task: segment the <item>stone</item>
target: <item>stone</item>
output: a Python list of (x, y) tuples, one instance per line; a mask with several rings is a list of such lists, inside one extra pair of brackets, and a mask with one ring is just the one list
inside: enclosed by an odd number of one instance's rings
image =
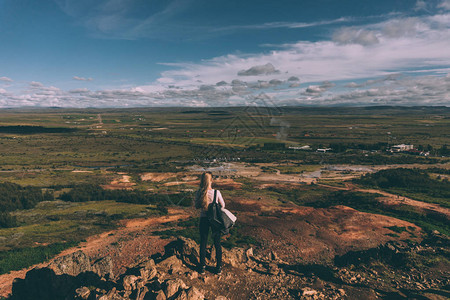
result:
[(302, 289), (301, 288), (301, 292), (302, 296), (313, 296), (317, 294), (317, 291), (307, 287)]
[(251, 259), (249, 258), (253, 257), (253, 249), (252, 247), (248, 249), (245, 251), (245, 252), (247, 259)]
[(75, 295), (77, 299), (88, 299), (89, 296), (91, 292), (88, 287), (80, 287), (75, 290)]
[(148, 291), (149, 291), (147, 287), (144, 286), (140, 288), (139, 289), (136, 296), (136, 300), (144, 300), (144, 298)]
[(229, 300), (227, 297), (223, 296), (218, 296), (214, 299), (217, 300)]
[(136, 280), (135, 284), (135, 288), (138, 289), (139, 289), (145, 286), (147, 282), (147, 281), (141, 278), (137, 279), (139, 280)]
[(157, 269), (153, 266), (149, 268), (143, 267), (139, 269), (140, 277), (141, 275), (142, 279), (147, 280), (147, 281), (152, 279), (156, 277), (157, 273)]
[(113, 278), (113, 262), (111, 258), (112, 257), (107, 256), (97, 261), (92, 265), (92, 271), (101, 277), (104, 277)]
[(155, 263), (153, 259), (149, 259), (145, 261), (140, 263), (138, 266), (141, 268), (150, 269), (153, 267), (155, 267)]
[(116, 289), (114, 286), (107, 294), (107, 296), (106, 294), (108, 300), (111, 299), (115, 299), (115, 295), (117, 295), (116, 290)]
[(189, 299), (187, 297), (186, 291), (182, 290), (176, 295), (177, 296), (173, 299), (176, 300), (185, 300)]
[(165, 253), (172, 255), (178, 255), (183, 261), (188, 262), (197, 266), (199, 262), (199, 246), (194, 240), (187, 238), (179, 236), (177, 240), (169, 244), (165, 248)]
[(274, 263), (270, 263), (267, 268), (267, 272), (272, 275), (278, 275), (280, 271), (279, 270), (278, 265)]
[(340, 295), (343, 296), (346, 294), (345, 290), (343, 289), (339, 289), (337, 290)]
[(188, 274), (188, 278), (192, 280), (193, 279), (194, 279), (198, 278), (199, 274), (198, 272), (194, 271), (193, 272)]
[(192, 287), (187, 290), (187, 300), (203, 300), (205, 298), (203, 293), (200, 292), (197, 288), (193, 287)]
[(206, 282), (210, 281), (210, 277), (208, 276), (204, 276), (201, 278), (204, 283), (208, 283)]
[(162, 285), (160, 280), (156, 278), (156, 279), (150, 282), (147, 286), (148, 286), (154, 291), (158, 291), (162, 289)]
[(155, 299), (156, 300), (166, 300), (167, 298), (165, 294), (161, 289), (159, 292), (157, 292)]
[(238, 267), (242, 264), (247, 262), (248, 261), (247, 257), (246, 252), (244, 249), (240, 248), (234, 248), (228, 251), (224, 249), (222, 259), (224, 264), (229, 264), (234, 267)]
[(187, 287), (186, 285), (181, 279), (177, 278), (175, 279), (171, 279), (166, 281), (165, 284), (164, 291), (166, 295), (167, 298), (169, 298), (173, 296), (181, 289), (186, 289)]
[(134, 290), (136, 287), (136, 282), (138, 279), (138, 277), (134, 275), (126, 275), (123, 279), (123, 284), (124, 290), (129, 291)]
[(270, 255), (270, 259), (273, 260), (278, 260), (279, 259), (277, 253), (273, 251), (271, 251)]
[(182, 261), (178, 259), (175, 255), (173, 255), (160, 262), (157, 266), (159, 268), (163, 270), (167, 270), (169, 274), (173, 274), (178, 272), (181, 270), (182, 266)]
[(83, 252), (80, 250), (71, 254), (60, 257), (53, 260), (47, 267), (51, 269), (55, 272), (56, 275), (68, 274), (66, 275), (76, 276), (83, 272), (92, 271), (89, 257)]

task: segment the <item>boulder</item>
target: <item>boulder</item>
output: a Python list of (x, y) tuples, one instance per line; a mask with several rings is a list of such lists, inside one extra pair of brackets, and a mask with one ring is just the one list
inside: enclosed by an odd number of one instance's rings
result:
[(75, 298), (78, 299), (88, 299), (89, 296), (91, 292), (88, 287), (80, 287), (75, 290)]
[(133, 275), (126, 275), (123, 279), (123, 286), (124, 290), (129, 291), (136, 289), (136, 282), (139, 278), (137, 276)]
[(234, 267), (238, 267), (242, 264), (247, 262), (248, 258), (247, 259), (247, 254), (245, 250), (241, 248), (234, 248), (230, 250), (228, 250), (228, 251), (224, 249), (222, 259), (224, 263), (232, 265)]
[(189, 299), (187, 297), (186, 291), (182, 290), (176, 295), (177, 296), (172, 299), (175, 300), (185, 300)]
[(167, 298), (165, 294), (161, 289), (159, 292), (158, 291), (154, 299), (157, 300), (166, 300)]
[(113, 263), (112, 258), (108, 256), (96, 261), (92, 266), (92, 271), (97, 274), (101, 277), (109, 278), (113, 278)]
[(46, 268), (36, 268), (27, 272), (27, 273), (24, 279), (16, 278), (13, 283), (12, 290), (12, 295), (11, 299), (29, 300), (38, 299), (59, 299), (63, 300), (68, 296), (74, 295), (70, 298), (75, 298), (75, 289), (85, 284), (81, 284), (71, 276), (65, 274), (61, 275), (55, 275), (55, 273), (52, 269)]
[(141, 278), (147, 281), (153, 279), (157, 274), (157, 269), (154, 267), (150, 267), (152, 268), (140, 268), (139, 271)]
[(137, 266), (140, 268), (151, 269), (151, 268), (155, 267), (155, 263), (153, 259), (149, 259), (147, 260), (142, 262)]
[(47, 267), (51, 269), (55, 272), (56, 275), (68, 274), (66, 275), (76, 276), (80, 273), (90, 271), (92, 270), (89, 257), (83, 252), (79, 250), (71, 254), (54, 259)]
[(200, 292), (197, 288), (193, 287), (192, 287), (187, 290), (187, 300), (203, 300), (205, 298), (203, 293)]
[(142, 287), (138, 290), (136, 297), (136, 300), (144, 300), (144, 298), (148, 291), (149, 291), (147, 287), (144, 286)]
[(175, 295), (179, 290), (183, 290), (187, 288), (186, 284), (180, 279), (178, 278), (174, 279), (168, 280), (165, 282), (164, 290), (166, 297), (169, 298)]
[(169, 273), (170, 274), (176, 273), (180, 271), (182, 267), (182, 261), (181, 261), (174, 255), (173, 255), (160, 262), (157, 266), (160, 269)]
[(199, 246), (194, 240), (187, 238), (179, 236), (177, 240), (169, 244), (165, 248), (165, 253), (168, 255), (177, 255), (181, 259), (186, 262), (196, 265), (199, 263)]
[(317, 291), (312, 289), (308, 287), (304, 287), (306, 288), (301, 289), (301, 295), (304, 296), (313, 296), (317, 294)]

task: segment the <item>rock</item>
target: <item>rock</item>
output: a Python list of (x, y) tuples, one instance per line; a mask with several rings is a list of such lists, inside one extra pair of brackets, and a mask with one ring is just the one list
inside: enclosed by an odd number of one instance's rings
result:
[(194, 271), (193, 272), (188, 274), (188, 278), (192, 280), (193, 279), (194, 279), (198, 278), (199, 274), (198, 272)]
[(147, 287), (144, 286), (140, 288), (139, 289), (136, 296), (136, 300), (143, 300), (148, 291), (149, 291)]
[(176, 300), (185, 300), (189, 299), (187, 297), (186, 291), (182, 290), (176, 295), (177, 296), (173, 299)]
[(222, 258), (224, 263), (232, 265), (234, 267), (239, 267), (242, 263), (246, 263), (248, 259), (247, 258), (246, 252), (244, 249), (240, 248), (234, 248), (228, 251), (224, 249), (223, 254), (223, 258)]
[(339, 289), (337, 290), (340, 296), (344, 296), (346, 293), (344, 289)]
[[(25, 299), (23, 300), (32, 299), (61, 299), (61, 295), (70, 295), (71, 298), (75, 298), (75, 290), (81, 286), (86, 286), (84, 280), (64, 274), (65, 275), (56, 275), (53, 269), (45, 268), (34, 268), (26, 273), (25, 279), (16, 278), (13, 283), (12, 288), (12, 295), (11, 299)], [(92, 273), (97, 278), (90, 278), (88, 279), (98, 280), (98, 276)], [(86, 276), (87, 279), (90, 276)]]
[(276, 275), (279, 274), (280, 271), (279, 270), (278, 265), (274, 263), (270, 263), (267, 268), (267, 272), (272, 275)]
[(171, 274), (176, 273), (180, 271), (182, 267), (182, 261), (178, 259), (175, 255), (173, 255), (162, 261), (157, 265), (158, 268), (163, 270), (167, 270), (169, 274)]
[(148, 281), (141, 278), (140, 277), (137, 281), (136, 279), (135, 285), (136, 287), (134, 288), (139, 289), (145, 286), (147, 282)]
[(203, 300), (205, 298), (203, 293), (200, 292), (197, 288), (193, 287), (192, 287), (187, 290), (187, 300)]
[(218, 296), (214, 299), (217, 300), (229, 300), (227, 297), (223, 296)]
[(157, 269), (153, 266), (154, 267), (146, 268), (144, 267), (139, 269), (140, 276), (145, 280), (147, 281), (153, 279), (157, 274)]
[(175, 279), (167, 280), (165, 283), (164, 291), (167, 298), (169, 298), (173, 296), (181, 289), (186, 289), (187, 287), (186, 285), (181, 279), (177, 278)]
[(123, 284), (124, 290), (129, 291), (136, 289), (136, 282), (138, 279), (138, 277), (134, 275), (128, 275), (123, 278)]
[(317, 294), (317, 291), (307, 287), (302, 289), (301, 290), (301, 295), (304, 296), (313, 296)]
[(147, 285), (150, 288), (154, 291), (158, 291), (162, 289), (162, 285), (159, 279), (156, 278), (156, 279), (151, 282), (151, 283)]
[(172, 255), (178, 255), (183, 261), (188, 262), (197, 266), (199, 262), (199, 246), (194, 240), (187, 238), (179, 236), (177, 240), (169, 244), (165, 248), (165, 253)]
[(97, 274), (101, 277), (104, 277), (113, 278), (113, 263), (112, 258), (108, 256), (96, 261), (92, 266), (92, 271)]
[(89, 257), (83, 252), (80, 250), (71, 254), (54, 259), (48, 266), (48, 268), (52, 269), (56, 275), (68, 274), (66, 275), (76, 276), (84, 272), (90, 271), (92, 270)]
[(115, 295), (116, 296), (117, 295), (116, 290), (116, 289), (114, 286), (107, 294), (107, 296), (106, 294), (108, 300), (111, 299), (116, 299)]
[(156, 295), (155, 300), (166, 300), (167, 298), (165, 294), (161, 289)]
[(88, 299), (89, 296), (91, 292), (88, 287), (80, 287), (75, 290), (75, 297), (78, 299)]
[(270, 255), (270, 259), (273, 260), (278, 260), (279, 259), (277, 253), (273, 251), (271, 251)]
[(145, 261), (140, 263), (138, 266), (141, 268), (150, 269), (153, 267), (155, 267), (155, 263), (153, 259), (149, 259)]
[(245, 253), (248, 260), (251, 258), (249, 257), (253, 257), (253, 248), (250, 248), (246, 250)]

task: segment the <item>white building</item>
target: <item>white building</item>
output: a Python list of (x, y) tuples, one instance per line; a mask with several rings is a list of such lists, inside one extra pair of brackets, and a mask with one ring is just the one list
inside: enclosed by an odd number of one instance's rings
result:
[(414, 146), (411, 144), (412, 145), (400, 144), (399, 145), (395, 145), (391, 147), (391, 152), (400, 152), (412, 150), (414, 149)]

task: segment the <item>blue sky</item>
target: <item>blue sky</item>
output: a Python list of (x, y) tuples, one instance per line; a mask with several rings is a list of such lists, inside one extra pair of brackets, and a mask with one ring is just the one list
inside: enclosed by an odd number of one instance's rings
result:
[(256, 0), (239, 1), (189, 0), (0, 0), (0, 107), (47, 106), (78, 107), (193, 106), (217, 106), (246, 105), (259, 101), (282, 105), (450, 105), (450, 0), (381, 0), (377, 1), (333, 0), (274, 1)]

